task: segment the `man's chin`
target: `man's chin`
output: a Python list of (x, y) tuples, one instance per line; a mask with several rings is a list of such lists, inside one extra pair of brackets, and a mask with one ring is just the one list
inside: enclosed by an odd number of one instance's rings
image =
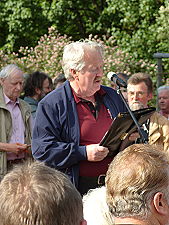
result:
[(98, 89), (99, 87), (100, 89), (101, 82), (96, 82), (92, 85)]
[(9, 97), (12, 101), (16, 101), (20, 96), (20, 94), (15, 94), (17, 95), (12, 95), (14, 96)]

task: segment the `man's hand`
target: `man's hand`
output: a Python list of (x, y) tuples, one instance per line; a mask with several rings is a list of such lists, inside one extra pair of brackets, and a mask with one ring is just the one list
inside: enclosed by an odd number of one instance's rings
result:
[(30, 146), (26, 144), (16, 143), (0, 143), (0, 150), (3, 151), (12, 152), (16, 154), (20, 153), (21, 152), (27, 151), (29, 147)]
[(135, 142), (140, 136), (138, 132), (133, 132), (133, 133), (127, 136), (121, 143), (119, 150), (120, 151), (124, 150), (126, 148), (132, 144), (134, 143), (132, 142)]
[(130, 134), (129, 138), (128, 136), (129, 141), (136, 141), (139, 137), (140, 139), (140, 136), (138, 132), (133, 132), (135, 133)]
[(100, 144), (91, 144), (93, 145), (88, 145), (86, 146), (87, 158), (88, 161), (100, 161), (104, 159), (106, 157), (109, 152), (108, 148), (101, 146), (98, 145)]

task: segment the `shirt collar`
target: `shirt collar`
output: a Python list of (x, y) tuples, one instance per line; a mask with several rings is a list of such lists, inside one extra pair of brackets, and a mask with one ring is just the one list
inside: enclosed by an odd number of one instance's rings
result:
[[(71, 87), (73, 95), (73, 96), (75, 100), (76, 103), (78, 103), (82, 101), (82, 98), (78, 97), (75, 93), (75, 92)], [(101, 96), (105, 95), (106, 94), (105, 89), (104, 91), (101, 87), (95, 94), (96, 95), (97, 94)]]
[(10, 103), (17, 104), (19, 104), (19, 100), (18, 98), (15, 102), (8, 98), (5, 94), (4, 92), (4, 100), (6, 105)]

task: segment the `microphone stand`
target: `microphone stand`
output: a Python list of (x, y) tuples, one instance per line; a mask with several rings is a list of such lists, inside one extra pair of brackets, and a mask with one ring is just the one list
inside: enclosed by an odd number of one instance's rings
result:
[(143, 130), (145, 129), (141, 128), (136, 118), (135, 117), (135, 116), (131, 110), (122, 93), (121, 92), (120, 87), (121, 86), (117, 85), (117, 92), (120, 96), (124, 103), (127, 109), (135, 124), (137, 128), (140, 135), (140, 136), (141, 143), (143, 143), (147, 144), (148, 142), (148, 134)]

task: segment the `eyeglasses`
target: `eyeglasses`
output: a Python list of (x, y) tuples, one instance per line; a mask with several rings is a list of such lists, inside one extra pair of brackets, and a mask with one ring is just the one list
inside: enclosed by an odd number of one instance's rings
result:
[(140, 98), (145, 97), (143, 96), (148, 95), (148, 93), (146, 92), (140, 92), (142, 91), (136, 92), (128, 91), (128, 95), (132, 96), (130, 97), (136, 96)]

